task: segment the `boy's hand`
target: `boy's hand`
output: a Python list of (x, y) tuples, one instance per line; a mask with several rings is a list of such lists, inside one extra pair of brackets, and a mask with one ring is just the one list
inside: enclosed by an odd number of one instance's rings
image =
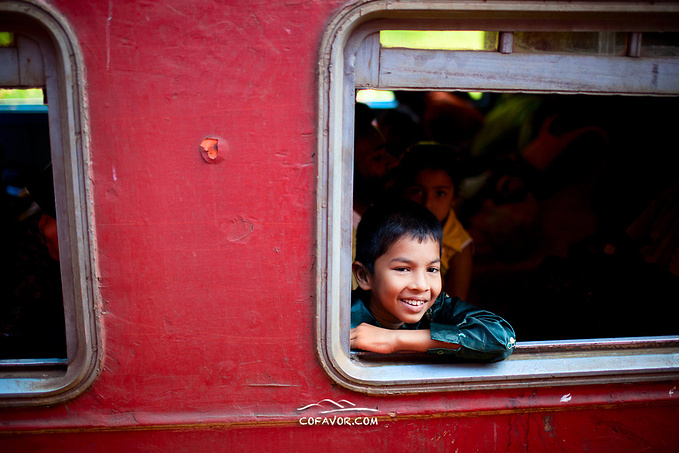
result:
[(398, 331), (383, 328), (363, 323), (351, 330), (350, 339), (350, 345), (351, 349), (359, 349), (367, 351), (385, 354), (396, 352), (398, 350), (396, 346), (396, 335)]

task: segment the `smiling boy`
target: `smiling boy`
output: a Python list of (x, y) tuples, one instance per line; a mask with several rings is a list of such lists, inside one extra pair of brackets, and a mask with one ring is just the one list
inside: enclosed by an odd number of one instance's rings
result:
[(504, 319), (442, 292), (441, 259), (442, 228), (440, 222), (430, 211), (416, 203), (406, 200), (397, 204), (387, 204), (370, 208), (363, 217), (358, 227), (356, 245), (356, 260), (352, 267), (359, 287), (352, 292), (352, 316), (351, 348), (380, 353), (410, 351), (452, 355), (458, 358), (479, 361), (495, 361), (504, 359), (512, 353), (515, 341), (513, 329)]

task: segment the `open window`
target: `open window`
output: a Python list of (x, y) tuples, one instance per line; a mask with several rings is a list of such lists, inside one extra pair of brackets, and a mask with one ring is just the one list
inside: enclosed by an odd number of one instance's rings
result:
[[(371, 393), (411, 392), (669, 379), (678, 375), (679, 333), (673, 324), (660, 325), (670, 305), (658, 300), (656, 326), (637, 325), (626, 310), (651, 310), (646, 301), (628, 298), (620, 307), (614, 304), (627, 287), (622, 273), (598, 273), (600, 264), (625, 248), (608, 236), (592, 243), (596, 229), (578, 228), (569, 244), (552, 243), (562, 251), (534, 258), (529, 248), (518, 248), (523, 260), (507, 263), (500, 254), (517, 252), (515, 244), (487, 256), (475, 275), (476, 302), (506, 317), (516, 327), (518, 344), (512, 357), (495, 364), (444, 364), (411, 357), (369, 357), (349, 351), (352, 220), (353, 156), (355, 93), (364, 89), (417, 95), (436, 91), (466, 97), (480, 109), (524, 101), (545, 107), (520, 121), (517, 127), (543, 127), (550, 116), (542, 116), (553, 106), (562, 116), (548, 125), (556, 136), (578, 128), (584, 119), (592, 119), (588, 145), (560, 157), (560, 164), (571, 165), (572, 170), (538, 175), (539, 199), (579, 182), (597, 185), (604, 209), (613, 210), (624, 202), (611, 191), (622, 189), (621, 198), (635, 194), (636, 218), (677, 179), (667, 168), (670, 150), (659, 146), (679, 102), (679, 65), (677, 36), (679, 11), (675, 5), (617, 5), (614, 11), (604, 2), (583, 2), (555, 5), (527, 1), (504, 4), (408, 1), (399, 3), (371, 2), (345, 7), (330, 25), (322, 47), (319, 90), (319, 243), (318, 330), (319, 357), (330, 375), (344, 387)], [(547, 307), (524, 304), (523, 310), (515, 310), (517, 301), (502, 300), (500, 283), (520, 285), (517, 275), (540, 275), (543, 287), (537, 288), (528, 283), (534, 300), (543, 300)], [(484, 181), (486, 166), (468, 174), (467, 189), (471, 194)], [(614, 164), (601, 173), (602, 152), (614, 153)], [(600, 296), (606, 287), (604, 309), (592, 310), (592, 298)], [(554, 223), (565, 213), (559, 205), (551, 205)], [(602, 221), (626, 223), (609, 212)], [(583, 223), (592, 220), (580, 211), (572, 211)], [(655, 149), (639, 154), (635, 146), (651, 146)], [(627, 134), (634, 127), (651, 136)], [(595, 202), (585, 193), (579, 193), (580, 201)], [(635, 170), (643, 171), (643, 181), (634, 178)], [(543, 154), (534, 163), (539, 167), (545, 163)], [(412, 36), (419, 34), (422, 43), (413, 44)], [(581, 320), (590, 317), (611, 316), (607, 319)], [(518, 196), (518, 192), (510, 191), (499, 195)], [(667, 287), (677, 289), (672, 277)], [(643, 294), (643, 287), (634, 287), (635, 293)]]
[[(93, 243), (90, 228), (87, 168), (87, 138), (82, 88), (82, 64), (80, 54), (65, 21), (54, 12), (20, 1), (0, 3), (0, 86), (4, 100), (0, 106), (3, 190), (2, 218), (3, 242), (12, 243), (11, 253), (2, 253), (2, 332), (0, 358), (0, 406), (54, 404), (74, 397), (86, 389), (97, 376), (99, 357), (99, 340), (92, 255)], [(38, 241), (38, 217), (52, 221), (42, 236), (48, 241)]]

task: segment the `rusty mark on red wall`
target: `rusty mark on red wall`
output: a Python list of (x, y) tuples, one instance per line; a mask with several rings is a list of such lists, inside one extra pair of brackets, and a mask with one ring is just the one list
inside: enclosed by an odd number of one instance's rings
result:
[(555, 430), (553, 417), (550, 415), (544, 415), (543, 418), (544, 428), (543, 428), (545, 433), (552, 433), (553, 436), (553, 434)]
[(199, 148), (201, 155), (206, 162), (214, 164), (219, 162), (224, 159), (219, 155), (219, 140), (216, 138), (208, 137), (201, 141)]

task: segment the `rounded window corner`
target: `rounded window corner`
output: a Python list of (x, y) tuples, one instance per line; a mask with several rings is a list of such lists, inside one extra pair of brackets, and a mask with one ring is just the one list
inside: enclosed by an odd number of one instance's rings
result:
[[(102, 370), (102, 361), (100, 353), (96, 353), (79, 363), (68, 365), (68, 369), (60, 372), (53, 371), (43, 372), (23, 372), (23, 376), (11, 378), (0, 375), (0, 407), (27, 407), (52, 406), (72, 401), (88, 391), (97, 380)], [(2, 373), (8, 373), (7, 369)]]

